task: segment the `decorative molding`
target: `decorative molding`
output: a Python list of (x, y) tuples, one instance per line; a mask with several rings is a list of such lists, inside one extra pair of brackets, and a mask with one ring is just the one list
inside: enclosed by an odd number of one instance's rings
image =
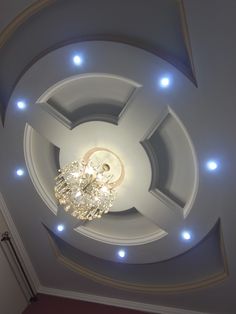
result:
[[(43, 56), (49, 52), (60, 47), (73, 43), (81, 41), (102, 40), (110, 41), (119, 42), (135, 46), (148, 51), (156, 55), (165, 60), (177, 68), (187, 77), (192, 81), (195, 86), (197, 85), (193, 63), (192, 53), (190, 40), (184, 4), (183, 0), (178, 0), (179, 4), (179, 8), (181, 24), (186, 48), (191, 66), (190, 69), (184, 64), (179, 61), (175, 57), (168, 54), (163, 50), (147, 43), (143, 44), (142, 42), (129, 38), (105, 34), (90, 36), (79, 36), (63, 42), (58, 43), (52, 47), (47, 49), (32, 60), (30, 65), (28, 64), (26, 68), (17, 80), (16, 84), (20, 78), (25, 72), (35, 61)], [(9, 41), (17, 29), (33, 16), (48, 6), (56, 2), (56, 0), (38, 0), (32, 4), (27, 7), (14, 18), (0, 33), (0, 49)]]
[(189, 30), (187, 20), (186, 12), (183, 0), (179, 0), (179, 6), (181, 21), (181, 25), (184, 38), (184, 42), (187, 50), (191, 66), (193, 81), (196, 87), (198, 87), (196, 75), (193, 58), (191, 43), (190, 38)]
[[(41, 58), (50, 52), (64, 46), (75, 43), (86, 41), (109, 41), (122, 43), (143, 49), (157, 56), (176, 67), (181, 72), (197, 87), (197, 83), (194, 68), (191, 46), (183, 0), (179, 0), (179, 9), (181, 25), (183, 33), (184, 44), (188, 55), (189, 65), (183, 62), (173, 55), (167, 52), (156, 45), (148, 43), (142, 40), (138, 40), (129, 36), (120, 36), (109, 34), (105, 34), (74, 36), (66, 40), (61, 41), (54, 44), (35, 55), (24, 67), (13, 83), (9, 95), (10, 95), (21, 78), (31, 66), (37, 62)], [(18, 29), (31, 18), (38, 13), (49, 6), (57, 2), (56, 0), (38, 0), (27, 7), (17, 15), (15, 17), (0, 33), (0, 49), (6, 45), (8, 41), (10, 41), (13, 36)], [(6, 104), (3, 111), (2, 117), (3, 125), (5, 118)]]
[(31, 261), (26, 250), (19, 234), (11, 216), (3, 197), (3, 196), (0, 192), (0, 210), (2, 213), (8, 227), (11, 235), (16, 245), (17, 249), (19, 252), (21, 258), (25, 266), (25, 268), (29, 276), (31, 283), (32, 283), (35, 290), (38, 291), (40, 283), (38, 277)]
[(4, 128), (4, 108), (3, 103), (0, 102), (0, 130), (3, 126)]
[(118, 125), (118, 117), (114, 116), (110, 114), (89, 114), (88, 116), (82, 117), (73, 122), (64, 114), (60, 111), (54, 107), (53, 101), (49, 99), (47, 102), (43, 103), (38, 103), (35, 105), (40, 105), (46, 112), (52, 116), (60, 123), (70, 130), (83, 123), (89, 122), (92, 121), (102, 121), (110, 123), (116, 125)]
[(129, 106), (133, 101), (139, 88), (143, 87), (142, 85), (136, 82), (129, 80), (125, 79), (131, 84), (133, 84), (133, 89), (132, 87), (128, 96), (120, 113), (119, 114), (117, 121), (117, 125), (125, 115), (126, 111), (127, 111)]
[(41, 103), (36, 103), (37, 107), (39, 104), (43, 110), (52, 116), (60, 123), (66, 127), (70, 130), (72, 130), (76, 125), (69, 119), (63, 114), (54, 107), (52, 100), (49, 99), (48, 101)]
[[(98, 152), (106, 152), (112, 156), (113, 154), (113, 158), (117, 159), (120, 165), (120, 173), (118, 179), (117, 177), (115, 181), (110, 180), (109, 183), (113, 188), (117, 187), (118, 186), (123, 182), (125, 175), (125, 170), (124, 165), (122, 161), (118, 155), (114, 152), (109, 149), (102, 147), (97, 147), (90, 149), (83, 157), (83, 159), (87, 164), (91, 158), (92, 161), (92, 155), (97, 153)], [(102, 161), (105, 162), (107, 161)]]
[[(151, 126), (143, 138), (140, 142), (144, 149), (150, 161), (151, 166), (152, 170), (152, 177), (150, 186), (149, 190), (152, 195), (159, 199), (163, 202), (168, 206), (180, 214), (185, 218), (187, 217), (191, 209), (193, 203), (195, 199), (198, 188), (199, 178), (198, 164), (195, 150), (193, 144), (189, 135), (185, 127), (179, 118), (169, 105), (167, 108), (162, 114), (160, 118), (153, 124)], [(177, 198), (169, 195), (163, 191), (159, 185), (157, 184), (158, 180), (159, 170), (160, 166), (158, 160), (158, 156), (150, 140), (152, 137), (171, 116), (180, 128), (191, 152), (192, 160), (194, 171), (194, 175), (193, 186), (192, 191), (189, 196), (184, 202)]]
[(53, 214), (57, 215), (58, 209), (57, 203), (56, 202), (45, 189), (45, 188), (42, 183), (37, 174), (37, 170), (34, 161), (34, 160), (32, 148), (33, 139), (32, 141), (33, 134), (35, 131), (27, 122), (25, 126), (25, 127), (23, 143), (24, 150), (24, 154), (27, 168), (32, 182), (36, 190), (44, 202), (47, 206), (53, 213)]
[(40, 284), (39, 280), (24, 246), (19, 234), (8, 210), (2, 195), (0, 192), (0, 209), (6, 221), (12, 236), (15, 242), (23, 260), (35, 289), (39, 293), (55, 296), (96, 303), (108, 305), (118, 307), (137, 310), (151, 313), (168, 314), (207, 314), (209, 313), (176, 308), (144, 303), (131, 301), (123, 299), (112, 298), (78, 292), (58, 289), (47, 287)]
[[(151, 294), (171, 294), (188, 292), (191, 290), (196, 290), (209, 287), (219, 283), (226, 279), (229, 276), (226, 257), (222, 238), (224, 237), (221, 233), (220, 243), (221, 243), (220, 247), (223, 264), (223, 270), (196, 281), (176, 284), (158, 285), (153, 285), (132, 283), (125, 281), (114, 279), (110, 277), (96, 272), (88, 268), (83, 266), (77, 262), (75, 262), (63, 255), (52, 237), (48, 232), (48, 238), (55, 256), (59, 262), (69, 269), (80, 274), (85, 277), (98, 283), (109, 286), (126, 291), (133, 291), (138, 293)], [(218, 224), (221, 231), (220, 222), (219, 220), (216, 225)]]
[(183, 218), (184, 214), (183, 216), (184, 203), (183, 206), (178, 199), (178, 202), (171, 198), (167, 195), (157, 188), (154, 188), (149, 191), (154, 197), (158, 199), (169, 208), (171, 209), (182, 218)]
[[(37, 164), (35, 164), (34, 154), (33, 149), (33, 135), (35, 131), (27, 122), (25, 126), (23, 145), (24, 149), (24, 153), (27, 169), (32, 182), (37, 192), (43, 201), (49, 209), (54, 215), (58, 215), (58, 206), (56, 202), (53, 197), (46, 188), (43, 181), (40, 177), (38, 173)], [(108, 236), (93, 230), (87, 228), (82, 226), (78, 226), (80, 227), (74, 228), (75, 232), (94, 240), (103, 242), (104, 243), (119, 245), (137, 245), (144, 244), (159, 240), (168, 234), (160, 228), (156, 229), (158, 230), (148, 235), (143, 235), (132, 237), (129, 239), (124, 239), (117, 237)], [(124, 175), (124, 166), (122, 169), (123, 174), (120, 179), (117, 183), (119, 184), (123, 179)], [(93, 152), (93, 150), (101, 149), (108, 150), (105, 148), (100, 148), (96, 147), (98, 148), (93, 149), (88, 152), (89, 154)], [(86, 154), (85, 161), (88, 157)]]
[[(105, 34), (101, 35), (85, 36), (80, 36), (74, 37), (70, 39), (59, 42), (44, 50), (37, 55), (31, 60), (28, 63), (23, 69), (16, 79), (12, 86), (11, 90), (9, 94), (11, 95), (16, 86), (25, 73), (39, 60), (49, 53), (55, 50), (66, 46), (72, 44), (84, 42), (95, 41), (99, 41), (116, 42), (125, 44), (142, 49), (151, 53), (157, 56), (172, 65), (184, 75), (197, 87), (196, 79), (193, 76), (192, 71), (193, 70), (189, 71), (188, 67), (183, 64), (174, 57), (170, 55), (163, 51), (159, 48), (154, 47), (151, 45), (144, 44), (136, 40), (129, 38)], [(4, 113), (2, 119), (4, 125), (5, 117), (5, 108)], [(56, 0), (50, 0), (53, 2)], [(1, 48), (1, 41), (0, 46)], [(68, 127), (71, 128), (71, 126)]]
[[(83, 123), (91, 121), (102, 121), (110, 123), (118, 126), (120, 120), (123, 116), (137, 91), (141, 86), (141, 85), (134, 81), (117, 75), (106, 73), (86, 73), (84, 74), (74, 75), (74, 76), (64, 79), (58, 82), (47, 90), (37, 101), (37, 105), (40, 105), (45, 111), (56, 119), (60, 123), (61, 123), (70, 130)], [(98, 100), (98, 104), (91, 104), (87, 103), (86, 105), (82, 107), (78, 105), (76, 109), (74, 109), (72, 113), (68, 113), (65, 108), (61, 108), (59, 103), (53, 99), (53, 96), (56, 95), (57, 91), (64, 87), (65, 88), (71, 83), (73, 83), (78, 80), (78, 85), (82, 79), (89, 79), (87, 78), (101, 79), (99, 78), (113, 80), (115, 85), (118, 80), (126, 84), (129, 89), (128, 95), (125, 99), (119, 100), (119, 106), (120, 111), (116, 112), (117, 105), (115, 100), (109, 100), (109, 107), (113, 108), (113, 112), (99, 112), (99, 108), (103, 103), (104, 99)], [(80, 111), (88, 106), (92, 106), (88, 115)], [(73, 121), (71, 118), (73, 115)]]
[(0, 33), (0, 49), (5, 45), (7, 41), (11, 38), (16, 30), (31, 17), (48, 6), (57, 1), (55, 0), (40, 0), (36, 1), (27, 7), (16, 16)]
[[(22, 257), (25, 265), (32, 281), (37, 292), (50, 295), (84, 301), (91, 302), (125, 308), (149, 312), (149, 313), (170, 314), (208, 314), (205, 312), (193, 311), (185, 309), (176, 308), (138, 302), (131, 301), (123, 299), (119, 299), (87, 294), (79, 292), (62, 290), (43, 286), (39, 283), (39, 280), (23, 244), (15, 225), (8, 210), (3, 198), (2, 194), (0, 194), (0, 209), (6, 221), (13, 238)], [(223, 259), (225, 267), (225, 273), (218, 276), (218, 281), (221, 276), (221, 280), (228, 276), (228, 268), (226, 259), (222, 231), (220, 237), (221, 244), (221, 248), (223, 255)]]
[(65, 298), (101, 304), (113, 306), (122, 308), (131, 309), (139, 311), (143, 311), (148, 313), (169, 314), (209, 314), (206, 312), (192, 311), (192, 310), (169, 307), (152, 304), (138, 302), (121, 299), (107, 297), (89, 294), (79, 292), (63, 290), (56, 289), (43, 286), (40, 286), (38, 290), (39, 293)]
[(197, 155), (194, 146), (190, 137), (187, 130), (178, 116), (170, 106), (168, 106), (168, 111), (177, 122), (181, 128), (187, 140), (192, 154), (194, 170), (194, 179), (192, 192), (189, 198), (186, 203), (183, 211), (184, 217), (185, 218), (187, 217), (190, 211), (195, 200), (198, 189), (199, 183), (199, 168), (198, 164)]
[(221, 225), (221, 221), (219, 219), (219, 222), (218, 222), (220, 226), (220, 246), (222, 261), (224, 268), (224, 272), (228, 277), (229, 275), (229, 268), (226, 254), (226, 250), (225, 246), (224, 241), (223, 233)]
[(113, 245), (118, 245), (122, 246), (123, 245), (127, 246), (136, 245), (141, 245), (149, 243), (153, 241), (155, 241), (159, 240), (165, 236), (168, 235), (166, 234), (168, 233), (160, 228), (155, 232), (147, 236), (142, 236), (130, 237), (129, 239), (125, 238), (126, 239), (123, 238), (108, 236), (90, 229), (89, 231), (86, 227), (82, 225), (74, 229), (77, 232), (85, 236), (94, 240)]

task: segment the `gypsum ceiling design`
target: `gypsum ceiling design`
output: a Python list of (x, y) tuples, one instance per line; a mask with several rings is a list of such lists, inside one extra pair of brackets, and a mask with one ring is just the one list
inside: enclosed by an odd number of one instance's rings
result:
[[(183, 2), (178, 0), (149, 0), (148, 7), (145, 0), (139, 0), (139, 10), (133, 10), (134, 4), (132, 0), (127, 0), (124, 7), (114, 0), (101, 0), (100, 5), (103, 9), (98, 12), (92, 0), (83, 0), (79, 1), (69, 0), (60, 1), (46, 0), (39, 0), (27, 7), (8, 24), (0, 34), (0, 66), (1, 70), (0, 77), (1, 84), (0, 97), (0, 110), (3, 124), (8, 101), (17, 83), (24, 73), (40, 58), (55, 49), (76, 42), (93, 40), (120, 42), (142, 48), (151, 52), (171, 63), (181, 71), (196, 84), (192, 57)], [(149, 23), (140, 23), (147, 14)], [(9, 60), (14, 71), (10, 71), (8, 66)], [(135, 27), (130, 27), (130, 16), (132, 16), (132, 22)], [(93, 23), (88, 23), (88, 18), (93, 21)], [(17, 51), (17, 58), (15, 58), (15, 51)]]
[[(71, 246), (46, 227), (45, 228), (48, 234), (52, 248), (59, 262), (73, 271), (96, 282), (116, 288), (144, 293), (172, 293), (181, 292), (205, 288), (218, 283), (228, 277), (228, 268), (221, 229), (219, 220), (214, 227), (198, 245), (187, 252), (181, 255), (163, 262), (144, 264), (125, 264), (106, 261), (91, 256), (78, 250)], [(198, 256), (202, 256), (201, 263), (199, 263)], [(94, 261), (96, 264), (96, 271), (94, 271)], [(166, 276), (167, 272), (169, 276)]]
[[(24, 135), (24, 151), (28, 170), (35, 187), (45, 204), (42, 215), (38, 214), (43, 223), (53, 230), (58, 222), (64, 221), (67, 225), (67, 231), (62, 238), (76, 248), (98, 257), (109, 260), (115, 260), (114, 250), (117, 245), (128, 245), (131, 252), (125, 263), (149, 263), (167, 259), (180, 254), (192, 247), (204, 237), (217, 220), (216, 216), (205, 217), (201, 208), (194, 208), (194, 200), (196, 196), (198, 183), (198, 169), (196, 157), (190, 137), (180, 118), (175, 112), (178, 107), (179, 101), (186, 102), (186, 95), (193, 92), (194, 86), (180, 73), (160, 59), (142, 50), (123, 44), (104, 42), (87, 42), (56, 49), (35, 63), (20, 80), (12, 96), (11, 104), (19, 95), (27, 95), (28, 107), (17, 124), (17, 133)], [(125, 179), (118, 191), (118, 196), (111, 213), (99, 220), (80, 225), (65, 214), (57, 204), (53, 195), (53, 184), (57, 168), (68, 162), (78, 158), (94, 147), (103, 147), (114, 151), (121, 159), (125, 166)], [(201, 229), (191, 243), (185, 244), (177, 241), (180, 231), (187, 225), (193, 226), (193, 218), (200, 223)], [(72, 70), (67, 57), (71, 55), (71, 51), (86, 51), (85, 63), (79, 68)], [(164, 73), (171, 73), (175, 88), (175, 93), (161, 90), (156, 81)], [(14, 108), (10, 106), (6, 121), (6, 128), (15, 128), (14, 117)], [(92, 116), (86, 106), (96, 109)], [(116, 56), (108, 62), (109, 56)], [(147, 254), (153, 249), (153, 255)], [(15, 148), (20, 144), (14, 142)]]
[[(100, 10), (91, 4), (95, 0), (64, 0), (58, 1), (38, 0), (17, 16), (0, 34), (0, 107), (2, 122), (0, 136), (2, 141), (0, 182), (4, 200), (0, 197), (0, 208), (6, 208), (5, 201), (20, 234), (41, 283), (45, 287), (63, 290), (72, 297), (79, 292), (141, 302), (151, 305), (165, 305), (207, 312), (234, 313), (235, 304), (234, 237), (234, 130), (234, 79), (232, 69), (234, 54), (233, 34), (235, 15), (232, 4), (219, 1), (213, 6), (208, 2), (185, 1), (198, 82), (198, 89), (179, 73), (176, 68), (196, 84), (186, 21), (180, 9), (183, 1), (163, 0), (138, 1), (128, 0), (121, 4), (114, 0), (100, 0)], [(153, 117), (148, 128), (138, 138), (148, 168), (147, 177), (147, 191), (156, 198), (166, 195), (170, 203), (183, 213), (184, 217), (180, 226), (166, 231), (138, 211), (138, 207), (124, 206), (122, 211), (113, 211), (109, 215), (119, 215), (121, 225), (125, 221), (133, 233), (132, 221), (137, 226), (137, 212), (143, 225), (145, 217), (149, 227), (140, 226), (137, 234), (132, 233), (131, 244), (126, 243), (127, 234), (121, 237), (118, 233), (111, 240), (101, 234), (96, 226), (78, 226), (56, 207), (55, 214), (55, 198), (50, 199), (51, 179), (64, 158), (70, 158), (61, 150), (60, 137), (65, 137), (87, 123), (106, 123), (119, 128), (123, 115), (122, 110), (129, 97), (118, 103), (92, 104), (91, 108), (99, 119), (92, 117), (89, 110), (75, 113), (73, 105), (69, 110), (57, 103), (35, 105), (45, 92), (68, 79), (85, 79), (85, 75), (111, 77), (117, 80), (129, 80), (135, 102), (144, 88), (150, 86), (163, 101), (163, 105), (144, 107), (152, 111)], [(175, 159), (168, 141), (171, 123), (179, 125), (179, 130), (188, 135), (181, 137), (194, 148), (193, 154), (196, 160), (196, 185), (187, 186), (193, 193), (192, 203), (170, 184), (174, 178), (168, 175), (173, 162), (179, 163), (179, 159)], [(75, 42), (65, 50), (54, 64), (54, 58), (48, 59), (48, 70), (37, 65), (37, 74), (25, 80), (24, 76), (36, 62), (53, 50)], [(138, 272), (150, 268), (163, 276), (153, 276), (152, 283), (138, 276), (138, 282), (128, 273), (125, 278), (126, 268), (136, 266), (140, 267)], [(25, 177), (19, 178), (13, 175), (18, 166), (26, 170), (25, 156), (30, 170), (30, 154), (26, 148), (32, 148), (33, 162), (38, 178), (31, 179), (25, 170)], [(146, 53), (129, 48), (122, 57), (116, 58), (117, 49), (108, 48), (106, 41), (116, 42), (145, 49)], [(219, 216), (221, 220), (221, 227), (225, 237), (230, 276), (223, 260), (222, 247), (222, 235), (213, 227)], [(136, 115), (124, 136), (136, 134), (147, 109)], [(159, 90), (158, 79), (164, 75), (171, 75), (172, 83), (168, 90)], [(82, 68), (74, 67), (70, 60), (75, 52), (83, 53), (84, 62)], [(18, 1), (12, 6), (10, 19), (4, 10), (3, 20), (10, 21), (17, 9), (24, 8), (25, 1)], [(53, 247), (57, 246), (57, 255), (52, 254), (53, 251), (42, 221), (55, 236)], [(205, 166), (210, 157), (218, 161), (218, 169), (214, 172), (208, 172)], [(27, 101), (27, 110), (23, 112), (16, 111), (16, 102), (19, 97)], [(64, 74), (47, 78), (52, 66), (64, 68)], [(192, 239), (188, 242), (182, 241), (180, 234), (183, 229), (192, 231)], [(101, 40), (100, 52), (93, 46), (87, 51), (86, 41)], [(115, 278), (116, 265), (123, 270), (122, 284)], [(126, 249), (126, 259), (117, 259), (117, 251), (121, 248)], [(56, 227), (61, 222), (66, 224), (65, 232), (58, 234)], [(44, 183), (41, 189), (33, 186), (32, 181)], [(111, 274), (107, 273), (107, 263), (112, 263)], [(208, 243), (207, 232), (214, 235)], [(152, 230), (143, 235), (142, 228)], [(84, 259), (82, 264), (78, 260), (83, 253)], [(50, 123), (55, 132), (48, 132)], [(175, 66), (161, 62), (159, 57)], [(32, 145), (25, 143), (33, 137)], [(113, 105), (112, 113), (106, 109)], [(84, 46), (76, 44), (85, 41)], [(202, 291), (188, 291), (196, 288)], [(218, 284), (209, 289), (210, 284)], [(38, 146), (40, 137), (42, 147)], [(123, 219), (125, 214), (131, 218)], [(152, 267), (158, 263), (160, 268)], [(199, 250), (204, 244), (206, 249)], [(11, 0), (5, 4), (11, 6)], [(117, 68), (112, 64), (117, 61)], [(75, 156), (80, 156), (79, 149)], [(170, 291), (178, 294), (169, 295)], [(104, 50), (104, 58), (100, 57)]]
[[(164, 203), (180, 216), (187, 216), (194, 192), (191, 187), (195, 182), (194, 172), (195, 166), (190, 143), (178, 120), (169, 111), (158, 123), (143, 142), (148, 155), (152, 163), (152, 183), (150, 188), (142, 188), (150, 191), (157, 199)], [(90, 76), (85, 75), (57, 84), (55, 88), (51, 88), (49, 94), (43, 96), (37, 103), (43, 106), (43, 108), (61, 122), (65, 121), (62, 114), (63, 110), (54, 109), (63, 106), (68, 112), (72, 106), (77, 106), (76, 112), (80, 112), (79, 121), (97, 120), (101, 117), (101, 121), (114, 122), (117, 112), (117, 103), (123, 103), (120, 110), (125, 116), (128, 111), (128, 100), (132, 97), (133, 103), (135, 101), (134, 88), (130, 88), (130, 81), (98, 74)], [(102, 221), (96, 221), (87, 222), (75, 230), (100, 241), (113, 244), (137, 244), (146, 243), (162, 237), (168, 233), (143, 215), (141, 210), (137, 210), (133, 202), (137, 201), (138, 196), (133, 200), (129, 200), (129, 194), (136, 181), (136, 168), (147, 168), (143, 164), (135, 166), (134, 162), (127, 157), (123, 161), (129, 170), (133, 164), (133, 170), (129, 172), (124, 181), (125, 189), (118, 193), (118, 197), (115, 206), (110, 209), (111, 213), (103, 217)], [(57, 215), (58, 205), (54, 195), (56, 169), (73, 160), (68, 154), (68, 148), (60, 150), (61, 163), (59, 160), (59, 150), (37, 134), (28, 124), (25, 131), (25, 147), (27, 163), (30, 168), (30, 174), (36, 188), (53, 212)], [(93, 128), (98, 133), (99, 125), (91, 127), (91, 122), (84, 134), (79, 128), (72, 140), (76, 142), (77, 137), (84, 137), (87, 143), (82, 144), (88, 148), (88, 142), (94, 143)], [(118, 143), (118, 134), (113, 134), (113, 128), (105, 130), (109, 125), (101, 125), (102, 129), (100, 137), (104, 139), (107, 133), (110, 137), (104, 147), (110, 148), (113, 137)], [(75, 152), (71, 153), (74, 159), (78, 159), (78, 151), (82, 152), (82, 157), (86, 151), (77, 143)], [(135, 146), (140, 141), (132, 138), (130, 143), (125, 144), (136, 152), (139, 157), (138, 152)], [(92, 105), (96, 108), (91, 116), (88, 110), (80, 111), (80, 107), (90, 109)], [(44, 147), (48, 147), (44, 151), (44, 162), (39, 152)], [(51, 103), (51, 98), (60, 105), (53, 107)], [(139, 192), (140, 199), (147, 201), (144, 194)], [(45, 163), (53, 160), (57, 162), (52, 166)], [(163, 153), (162, 158), (158, 158), (158, 149)], [(121, 213), (111, 216), (112, 212)], [(114, 107), (114, 119), (111, 112)], [(120, 142), (124, 142), (123, 133)], [(123, 87), (126, 81), (128, 86)], [(75, 126), (79, 123), (74, 120)], [(100, 105), (107, 102), (106, 106)], [(91, 132), (92, 138), (88, 139)], [(60, 209), (60, 214), (65, 213)], [(106, 107), (108, 113), (104, 112)], [(123, 205), (121, 197), (124, 198)], [(100, 108), (103, 113), (99, 113)], [(178, 140), (177, 144), (176, 135)]]

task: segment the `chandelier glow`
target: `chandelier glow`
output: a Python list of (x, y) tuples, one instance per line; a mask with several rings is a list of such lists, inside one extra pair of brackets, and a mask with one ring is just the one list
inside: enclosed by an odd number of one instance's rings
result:
[(55, 196), (58, 200), (60, 205), (64, 206), (64, 210), (77, 219), (86, 220), (91, 220), (95, 218), (100, 218), (102, 215), (107, 213), (112, 205), (115, 198), (116, 193), (113, 185), (110, 181), (113, 176), (109, 174), (110, 166), (106, 163), (95, 163), (90, 160), (87, 162), (83, 161), (75, 161), (58, 170), (59, 174), (55, 179), (56, 183), (55, 188)]

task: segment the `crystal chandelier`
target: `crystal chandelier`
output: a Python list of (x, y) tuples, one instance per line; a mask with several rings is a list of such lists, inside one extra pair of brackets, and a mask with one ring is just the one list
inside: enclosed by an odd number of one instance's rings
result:
[(69, 214), (78, 219), (85, 220), (91, 220), (95, 218), (100, 218), (102, 215), (107, 213), (112, 205), (116, 194), (113, 183), (111, 181), (112, 176), (110, 173), (110, 167), (108, 163), (96, 163), (91, 160), (86, 161), (82, 160), (83, 161), (74, 161), (58, 170), (59, 174), (55, 179), (56, 183), (55, 188), (55, 196), (59, 202)]

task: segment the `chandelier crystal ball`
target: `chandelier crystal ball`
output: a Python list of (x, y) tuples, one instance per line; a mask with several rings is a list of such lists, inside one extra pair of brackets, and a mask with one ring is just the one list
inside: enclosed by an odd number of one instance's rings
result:
[(77, 219), (86, 220), (91, 220), (95, 218), (101, 218), (102, 215), (107, 213), (112, 206), (116, 195), (116, 192), (111, 181), (112, 176), (110, 173), (110, 166), (106, 163), (95, 163), (90, 160), (88, 162), (82, 161), (74, 161), (58, 170), (59, 174), (55, 179), (56, 183), (55, 188), (55, 196), (59, 202), (59, 204), (63, 206), (65, 211), (67, 212)]

